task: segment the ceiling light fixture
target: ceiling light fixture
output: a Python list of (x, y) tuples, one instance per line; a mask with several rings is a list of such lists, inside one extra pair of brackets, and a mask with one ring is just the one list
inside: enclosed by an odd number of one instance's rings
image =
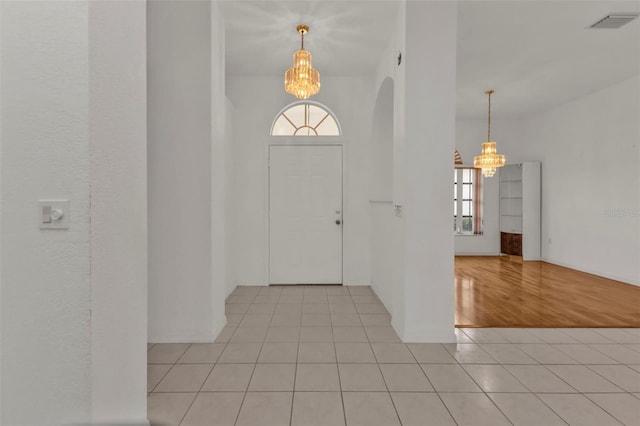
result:
[(308, 25), (298, 25), (297, 30), (301, 37), (301, 49), (295, 52), (293, 56), (293, 66), (286, 71), (285, 76), (285, 91), (295, 96), (299, 99), (306, 99), (318, 93), (320, 89), (320, 73), (312, 67), (312, 56), (309, 52), (304, 50), (304, 36), (309, 30)]
[(484, 92), (488, 95), (488, 133), (487, 142), (482, 144), (482, 155), (474, 157), (474, 168), (481, 168), (483, 176), (490, 177), (494, 175), (497, 168), (505, 165), (505, 156), (497, 154), (496, 143), (491, 141), (491, 96), (494, 92), (494, 90), (488, 90)]

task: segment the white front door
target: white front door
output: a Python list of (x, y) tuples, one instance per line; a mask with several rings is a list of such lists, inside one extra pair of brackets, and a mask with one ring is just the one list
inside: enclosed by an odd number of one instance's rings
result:
[(270, 284), (342, 284), (342, 146), (307, 146), (271, 146), (269, 154), (270, 168), (270, 205)]

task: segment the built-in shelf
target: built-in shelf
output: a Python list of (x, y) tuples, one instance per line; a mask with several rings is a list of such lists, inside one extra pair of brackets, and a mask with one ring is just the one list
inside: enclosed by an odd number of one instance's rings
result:
[(540, 251), (540, 162), (527, 162), (519, 164), (511, 164), (500, 168), (499, 184), (501, 252), (510, 255), (522, 256), (524, 260), (539, 260), (541, 256)]

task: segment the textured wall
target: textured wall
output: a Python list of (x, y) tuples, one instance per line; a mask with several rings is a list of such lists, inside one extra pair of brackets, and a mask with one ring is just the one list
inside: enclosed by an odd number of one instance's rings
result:
[[(1, 157), (2, 235), (2, 331), (2, 424), (29, 425), (79, 422), (88, 420), (90, 409), (90, 300), (91, 296), (89, 218), (90, 164), (88, 113), (89, 92), (88, 41), (88, 2), (2, 2), (2, 153)], [(37, 199), (70, 199), (70, 230), (39, 230), (38, 225)]]

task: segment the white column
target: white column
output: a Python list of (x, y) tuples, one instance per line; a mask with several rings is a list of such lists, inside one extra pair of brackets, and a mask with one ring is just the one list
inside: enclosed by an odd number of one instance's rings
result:
[(111, 1), (89, 1), (89, 118), (91, 161), (91, 324), (91, 423), (101, 425), (148, 425), (146, 407), (147, 287), (147, 191), (146, 4), (145, 0)]
[(204, 1), (173, 1), (158, 0), (148, 2), (148, 102), (149, 256), (149, 338), (152, 343), (175, 342), (210, 342), (215, 339), (216, 327), (212, 309), (212, 193), (211, 24), (211, 3)]
[(400, 278), (395, 298), (393, 325), (404, 342), (454, 342), (454, 242), (452, 230), (452, 199), (451, 194), (455, 130), (457, 2), (437, 2), (407, 1), (404, 15), (405, 38), (395, 107), (401, 116), (396, 119), (396, 126), (402, 127), (396, 134), (400, 157), (398, 166), (394, 170), (398, 184), (394, 188), (394, 203), (403, 206), (396, 228), (400, 237), (396, 244), (398, 251), (396, 279)]

